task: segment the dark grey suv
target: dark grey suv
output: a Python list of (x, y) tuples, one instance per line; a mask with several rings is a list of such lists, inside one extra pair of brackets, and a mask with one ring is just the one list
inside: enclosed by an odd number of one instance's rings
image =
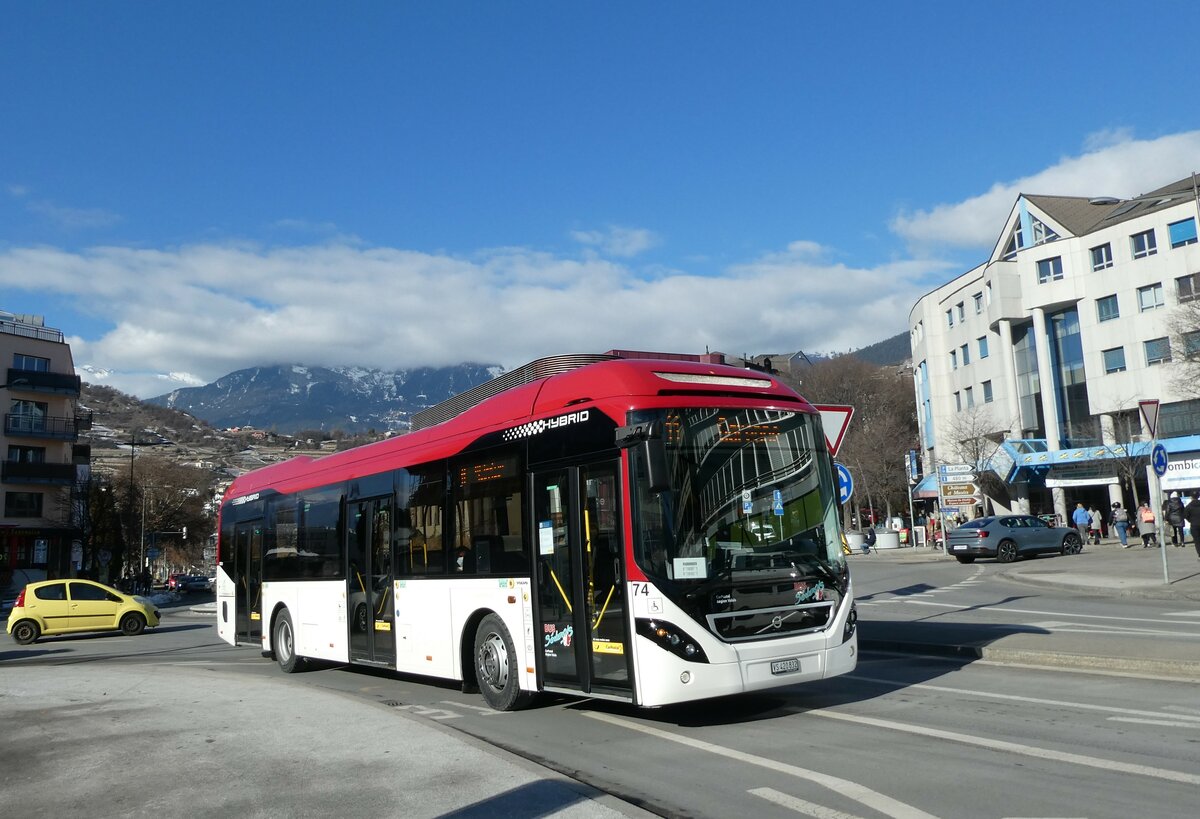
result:
[(1057, 527), (1031, 515), (1012, 514), (984, 517), (969, 521), (948, 533), (946, 550), (961, 563), (970, 563), (979, 557), (994, 557), (1000, 562), (1011, 562), (1023, 556), (1047, 553), (1078, 554), (1082, 549), (1082, 541), (1074, 528)]

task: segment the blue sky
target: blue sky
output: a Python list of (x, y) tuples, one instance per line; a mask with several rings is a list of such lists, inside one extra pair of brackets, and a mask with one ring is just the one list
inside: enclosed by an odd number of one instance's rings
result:
[(40, 314), (67, 334), (84, 377), (148, 397), (257, 364), (289, 362), (395, 368), (471, 360), (515, 366), (538, 356), (615, 347), (740, 353), (841, 352), (902, 332), (916, 297), (985, 259), (1018, 193), (1129, 196), (1200, 170), (1200, 115), (1194, 106), (1196, 3), (1057, 3), (1033, 10), (983, 3), (194, 3), (5, 4), (0, 20), (0, 311)]

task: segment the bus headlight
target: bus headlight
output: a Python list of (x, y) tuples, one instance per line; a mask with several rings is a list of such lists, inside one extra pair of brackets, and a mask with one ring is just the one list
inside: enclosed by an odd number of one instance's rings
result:
[(857, 614), (856, 603), (852, 600), (850, 609), (846, 621), (843, 633), (843, 643), (847, 642), (855, 633), (857, 622)]
[(660, 647), (690, 662), (709, 663), (706, 654), (698, 642), (683, 630), (674, 624), (660, 619), (637, 618), (635, 622), (636, 633), (651, 640)]

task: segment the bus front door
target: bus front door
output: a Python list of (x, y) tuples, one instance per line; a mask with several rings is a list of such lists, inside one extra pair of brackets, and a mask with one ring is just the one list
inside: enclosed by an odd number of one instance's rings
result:
[(617, 462), (610, 462), (537, 473), (533, 477), (533, 518), (536, 529), (538, 622), (536, 626), (540, 668), (545, 688), (604, 694), (623, 699), (632, 698), (629, 644), (623, 575)]
[(385, 497), (349, 503), (350, 525), (348, 529), (347, 609), (350, 655), (351, 660), (374, 664), (395, 665), (395, 647), (392, 626), (394, 615), (392, 557), (392, 498)]
[(261, 644), (261, 607), (261, 567), (263, 526), (261, 519), (237, 525), (234, 534), (233, 579), (235, 587), (235, 608), (236, 642), (241, 643), (252, 643)]

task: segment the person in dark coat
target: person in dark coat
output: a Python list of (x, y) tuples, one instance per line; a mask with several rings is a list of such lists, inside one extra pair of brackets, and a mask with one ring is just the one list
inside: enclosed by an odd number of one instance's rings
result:
[(1199, 559), (1200, 557), (1200, 492), (1194, 492), (1191, 500), (1184, 510), (1185, 519), (1189, 523), (1194, 545)]
[(1183, 529), (1184, 519), (1184, 504), (1176, 490), (1163, 502), (1163, 519), (1170, 528), (1171, 541), (1172, 545), (1181, 547), (1186, 545)]

